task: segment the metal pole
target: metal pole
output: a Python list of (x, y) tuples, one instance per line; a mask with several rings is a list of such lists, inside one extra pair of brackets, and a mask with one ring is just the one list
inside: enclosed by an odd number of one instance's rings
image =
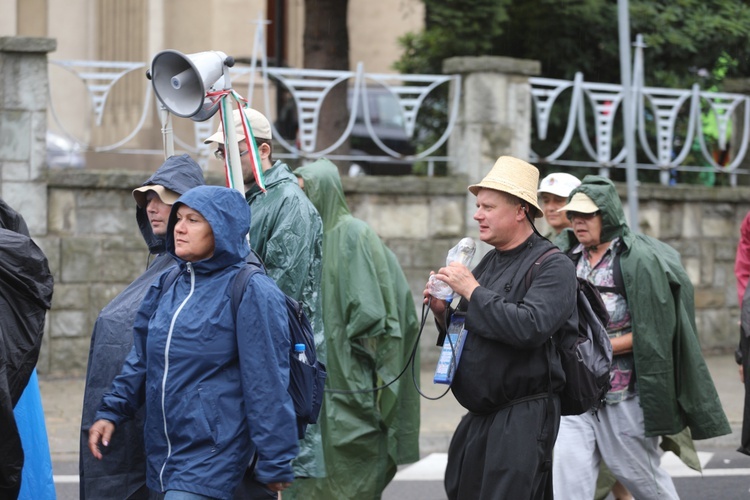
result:
[(166, 159), (174, 155), (174, 141), (172, 123), (172, 115), (162, 102), (160, 105), (160, 118), (162, 126), (162, 133), (164, 153)]
[(624, 129), (624, 139), (626, 151), (626, 170), (627, 192), (628, 212), (631, 231), (639, 232), (637, 179), (634, 118), (631, 104), (632, 92), (630, 38), (628, 0), (618, 0), (618, 22), (621, 75), (623, 94), (622, 106)]

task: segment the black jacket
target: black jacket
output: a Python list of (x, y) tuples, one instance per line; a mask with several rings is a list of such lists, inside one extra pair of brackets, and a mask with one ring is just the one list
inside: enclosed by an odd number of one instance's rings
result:
[(457, 400), (470, 411), (476, 413), (491, 413), (512, 400), (549, 392), (547, 350), (550, 354), (552, 386), (554, 392), (561, 391), (565, 380), (558, 354), (547, 341), (552, 335), (577, 331), (575, 267), (563, 253), (551, 254), (540, 266), (527, 292), (525, 282), (526, 272), (539, 257), (553, 246), (550, 242), (536, 235), (531, 235), (525, 243), (509, 251), (491, 250), (472, 272), (481, 286), (474, 291), (470, 301), (461, 300), (457, 309), (466, 311), (466, 327), (468, 333), (452, 388)]
[(22, 216), (0, 199), (0, 332), (2, 336), (0, 343), (0, 498), (15, 498), (19, 491), (24, 457), (13, 411), (27, 384), (37, 362), (41, 345), (46, 311), (50, 308), (53, 288), (53, 278), (45, 255), (29, 236), (28, 228)]

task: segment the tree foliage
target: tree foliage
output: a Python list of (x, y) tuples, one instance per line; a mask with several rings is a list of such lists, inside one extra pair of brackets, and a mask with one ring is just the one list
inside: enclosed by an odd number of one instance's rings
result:
[[(543, 77), (572, 80), (576, 72), (582, 72), (586, 82), (617, 83), (621, 82), (618, 27), (618, 4), (616, 0), (472, 0), (454, 1), (424, 0), (426, 15), (424, 32), (407, 34), (400, 41), (404, 51), (395, 68), (404, 73), (442, 73), (442, 60), (454, 56), (494, 55), (541, 61)], [(644, 52), (645, 85), (657, 87), (686, 88), (697, 82), (702, 89), (718, 91), (724, 78), (750, 76), (750, 3), (745, 0), (629, 0), (630, 38), (643, 33), (646, 48)], [(552, 117), (551, 130), (565, 125), (559, 118)], [(433, 106), (429, 123), (435, 124), (434, 110), (441, 107)], [(435, 133), (426, 133), (425, 137), (434, 137)]]
[[(399, 71), (409, 73), (442, 73), (442, 59), (453, 56), (499, 55), (541, 61), (543, 77), (572, 79), (575, 72), (582, 71), (586, 80), (609, 83), (620, 82), (617, 12), (617, 2), (612, 0), (488, 0), (458, 1), (423, 0), (426, 8), (425, 31), (406, 35), (400, 41), (405, 51), (395, 66)], [(713, 71), (722, 55), (728, 55), (734, 62), (726, 77), (750, 75), (750, 4), (742, 0), (629, 0), (630, 35), (643, 34), (646, 46), (645, 55), (646, 83), (655, 86), (688, 86), (694, 82), (708, 85), (715, 84)]]

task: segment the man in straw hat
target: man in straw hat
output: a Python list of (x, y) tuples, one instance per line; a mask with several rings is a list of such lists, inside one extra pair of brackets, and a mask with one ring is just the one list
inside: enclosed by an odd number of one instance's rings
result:
[(468, 333), (452, 386), (455, 397), (469, 412), (461, 421), (450, 444), (444, 486), (449, 498), (495, 499), (500, 498), (544, 499), (552, 497), (551, 450), (559, 426), (560, 408), (558, 393), (564, 387), (564, 376), (558, 353), (550, 345), (551, 338), (566, 344), (577, 335), (576, 293), (577, 283), (573, 266), (564, 254), (557, 252), (544, 259), (527, 290), (524, 276), (534, 263), (554, 246), (535, 231), (533, 219), (543, 215), (537, 201), (538, 169), (522, 160), (505, 156), (499, 158), (490, 172), (480, 183), (468, 188), (476, 197), (477, 210), (473, 218), (479, 223), (480, 239), (494, 247), (473, 271), (456, 262), (439, 270), (436, 275), (462, 297), (454, 310), (444, 301), (432, 298), (426, 288), (424, 294), (436, 319), (439, 332), (444, 333), (448, 324), (463, 315)]
[[(322, 240), (322, 223), (320, 215), (297, 183), (297, 179), (285, 163), (272, 160), (272, 131), (270, 123), (263, 114), (252, 108), (244, 108), (256, 143), (266, 187), (265, 194), (255, 182), (248, 145), (238, 109), (234, 111), (233, 116), (246, 191), (245, 196), (251, 208), (252, 216), (249, 235), (251, 248), (259, 255), (265, 265), (267, 273), (284, 293), (301, 302), (314, 330), (317, 356), (325, 361), (325, 354), (321, 298)], [(284, 497), (294, 499), (305, 477), (325, 477), (322, 441), (319, 425), (309, 425), (304, 440), (300, 442), (300, 453), (293, 463), (296, 479), (293, 487), (284, 492)], [(276, 498), (276, 493), (264, 490), (264, 486), (256, 482), (247, 474), (236, 494), (236, 498)], [(223, 159), (226, 153), (223, 128), (220, 124), (216, 132), (205, 140), (206, 144), (217, 143), (216, 158)]]
[(563, 208), (572, 222), (576, 243), (570, 254), (576, 263), (577, 275), (590, 281), (598, 288), (610, 317), (607, 327), (614, 354), (610, 377), (612, 385), (599, 412), (563, 417), (555, 447), (554, 478), (555, 495), (562, 499), (593, 499), (600, 460), (605, 460), (614, 475), (637, 498), (679, 498), (671, 478), (659, 465), (658, 438), (662, 435), (662, 448), (674, 451), (688, 466), (701, 470), (691, 439), (705, 439), (727, 434), (731, 431), (701, 352), (695, 324), (693, 288), (676, 251), (670, 246), (650, 237), (632, 232), (626, 223), (623, 208), (614, 185), (608, 178), (587, 176)]

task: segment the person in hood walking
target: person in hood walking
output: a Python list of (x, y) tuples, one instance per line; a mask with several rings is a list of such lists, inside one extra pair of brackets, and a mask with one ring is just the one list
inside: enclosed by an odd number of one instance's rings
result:
[[(395, 256), (366, 223), (352, 216), (347, 205), (337, 167), (325, 158), (295, 170), (306, 195), (321, 215), (324, 229), (323, 246), (323, 318), (328, 351), (326, 394), (320, 418), (328, 477), (305, 481), (297, 491), (299, 498), (324, 500), (333, 499), (378, 499), (395, 474), (398, 465), (419, 460), (420, 397), (406, 377), (378, 391), (372, 389), (395, 380), (409, 362), (419, 329), (415, 305), (409, 286)], [(419, 370), (419, 357), (414, 360)]]
[(167, 224), (172, 205), (180, 195), (194, 187), (205, 184), (202, 168), (186, 154), (179, 156), (171, 156), (133, 193), (136, 203), (136, 221), (149, 251), (147, 266), (143, 273), (102, 309), (96, 320), (91, 336), (81, 422), (79, 458), (80, 500), (118, 497), (136, 500), (154, 498), (155, 494), (146, 487), (146, 468), (143, 437), (143, 410), (139, 410), (133, 419), (122, 423), (119, 427), (107, 460), (98, 462), (88, 451), (88, 432), (103, 396), (109, 389), (115, 377), (120, 371), (133, 343), (133, 325), (138, 307), (150, 286), (163, 271), (174, 266), (176, 261), (166, 252)]
[[(270, 123), (264, 115), (252, 108), (245, 108), (243, 112), (248, 119), (257, 148), (266, 186), (265, 194), (256, 183), (239, 110), (234, 110), (233, 117), (240, 155), (247, 200), (253, 214), (250, 230), (250, 245), (264, 263), (267, 273), (284, 293), (301, 303), (314, 331), (317, 357), (322, 363), (326, 362), (321, 301), (322, 225), (321, 217), (296, 183), (296, 179), (286, 164), (272, 159), (272, 131)], [(296, 499), (296, 489), (302, 486), (305, 478), (324, 477), (326, 473), (320, 429), (317, 424), (307, 426), (305, 439), (300, 442), (300, 452), (294, 463), (296, 481), (285, 494), (286, 499)], [(264, 492), (258, 483), (248, 474), (238, 491), (237, 499), (276, 499), (274, 492)], [(220, 125), (216, 132), (203, 142), (207, 144), (216, 143), (216, 158), (223, 159), (226, 153), (223, 127)]]
[(572, 191), (569, 203), (561, 209), (567, 211), (577, 243), (568, 254), (575, 260), (577, 276), (590, 280), (598, 289), (611, 317), (607, 327), (614, 354), (610, 377), (612, 386), (598, 412), (563, 417), (555, 447), (554, 480), (555, 497), (588, 500), (593, 499), (600, 459), (605, 460), (613, 474), (637, 498), (678, 498), (672, 479), (659, 465), (658, 438), (663, 437), (662, 447), (673, 451), (689, 465), (700, 470), (691, 439), (706, 439), (730, 433), (730, 428), (701, 352), (695, 322), (693, 288), (676, 251), (668, 245), (648, 236), (633, 233), (626, 223), (622, 206), (614, 184), (607, 178), (587, 175), (579, 187)]
[(250, 277), (235, 314), (229, 303), (234, 278), (244, 265), (250, 250), (246, 237), (250, 222), (250, 211), (242, 195), (233, 189), (214, 186), (199, 186), (182, 195), (172, 207), (167, 230), (167, 252), (177, 260), (180, 272), (175, 281), (164, 290), (166, 271), (149, 289), (137, 313), (134, 328), (134, 346), (110, 392), (105, 395), (89, 433), (89, 449), (95, 458), (107, 460), (106, 454), (119, 424), (134, 416), (145, 400), (145, 433), (148, 487), (164, 495), (165, 500), (184, 498), (231, 498), (249, 464), (254, 461), (256, 477), (272, 491), (281, 491), (293, 481), (291, 462), (298, 450), (294, 406), (288, 393), (290, 337), (284, 295), (269, 277), (258, 272)]
[(538, 170), (532, 164), (503, 155), (481, 182), (468, 188), (475, 195), (477, 208), (474, 218), (478, 223), (480, 239), (493, 247), (473, 270), (455, 261), (434, 274), (461, 296), (454, 311), (445, 301), (431, 297), (429, 285), (424, 292), (442, 335), (455, 318), (464, 317), (467, 334), (451, 388), (458, 402), (469, 411), (461, 420), (450, 443), (444, 483), (450, 500), (540, 499), (552, 498), (551, 457), (561, 412), (559, 394), (566, 381), (558, 351), (552, 344), (569, 346), (577, 336), (578, 319), (576, 305), (577, 282), (573, 265), (564, 254), (556, 251), (543, 260), (528, 288), (524, 278), (535, 263), (555, 246), (535, 231), (533, 220), (543, 215), (537, 203)]

